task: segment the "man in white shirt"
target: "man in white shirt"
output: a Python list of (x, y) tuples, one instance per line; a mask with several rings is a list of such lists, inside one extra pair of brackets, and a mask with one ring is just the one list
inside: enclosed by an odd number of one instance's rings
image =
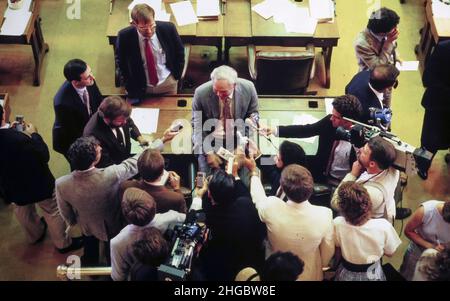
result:
[[(369, 193), (372, 204), (372, 214), (373, 218), (385, 218), (391, 223), (395, 220), (396, 210), (394, 196), (395, 190), (398, 184), (400, 174), (398, 170), (394, 169), (391, 165), (395, 162), (396, 156), (396, 151), (393, 144), (378, 136), (369, 140), (363, 148), (359, 149), (358, 156), (358, 160), (353, 163), (352, 171), (345, 176), (341, 183), (349, 181), (355, 181), (363, 184)], [(339, 188), (335, 191), (332, 199), (331, 204), (334, 209), (339, 211), (338, 201), (339, 201), (337, 192)]]

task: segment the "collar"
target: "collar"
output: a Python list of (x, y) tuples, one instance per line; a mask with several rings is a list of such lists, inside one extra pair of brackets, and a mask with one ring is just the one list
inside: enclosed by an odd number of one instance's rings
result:
[(83, 95), (86, 90), (87, 92), (87, 88), (86, 86), (82, 88), (76, 88), (76, 87), (72, 85), (78, 94)]
[(372, 32), (373, 31), (369, 30), (370, 34), (377, 40), (380, 42), (383, 40), (384, 36), (381, 36)]
[(76, 175), (83, 176), (91, 173), (97, 169), (95, 166), (93, 166), (88, 169), (84, 170), (77, 170), (73, 171), (74, 175)]
[(9, 129), (10, 128), (10, 124), (9, 123), (5, 123), (5, 125), (1, 126), (0, 129)]
[(136, 29), (140, 43), (141, 41), (143, 44), (145, 39), (150, 39), (148, 40), (155, 41), (153, 40), (157, 39), (156, 31), (152, 36), (152, 37), (149, 38), (145, 37)]
[(373, 88), (369, 82), (369, 88), (373, 91), (377, 98), (380, 102), (381, 103), (381, 107), (383, 107), (382, 102), (384, 98), (384, 93), (378, 91)]

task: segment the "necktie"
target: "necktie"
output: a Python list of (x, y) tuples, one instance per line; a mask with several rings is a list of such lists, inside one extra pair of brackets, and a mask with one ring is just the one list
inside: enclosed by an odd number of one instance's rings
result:
[(330, 154), (330, 155), (327, 166), (325, 173), (325, 176), (328, 176), (330, 173), (332, 164), (334, 160), (335, 154), (336, 149), (340, 142), (340, 140), (335, 140), (332, 147)]
[(83, 104), (86, 106), (87, 110), (89, 116), (91, 116), (92, 112), (91, 111), (89, 99), (89, 95), (88, 94), (87, 89), (85, 89), (83, 94), (82, 101), (83, 99)]
[[(230, 102), (230, 98), (227, 97), (227, 98), (223, 100), (223, 113), (222, 111), (223, 119), (223, 124), (225, 133), (225, 137), (229, 137), (227, 135), (231, 134), (233, 129), (233, 125), (230, 119), (232, 119), (231, 112)], [(228, 123), (227, 120), (230, 120)]]
[(116, 128), (117, 139), (120, 145), (124, 147), (125, 146), (124, 143), (124, 138), (122, 133), (121, 128)]
[(382, 53), (383, 47), (385, 43), (387, 38), (385, 37), (383, 37), (380, 45), (378, 55), (380, 55)]
[(144, 39), (145, 47), (145, 53), (147, 68), (148, 75), (150, 84), (154, 86), (156, 86), (158, 82), (158, 78), (156, 68), (155, 62), (151, 47), (148, 39)]

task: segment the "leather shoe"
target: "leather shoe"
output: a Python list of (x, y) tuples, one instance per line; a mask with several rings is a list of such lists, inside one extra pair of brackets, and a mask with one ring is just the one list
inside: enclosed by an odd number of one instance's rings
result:
[(428, 171), (424, 171), (419, 169), (417, 172), (418, 175), (421, 179), (426, 180), (427, 180), (428, 175)]
[(42, 235), (32, 244), (37, 244), (41, 242), (45, 239), (48, 226), (43, 216), (42, 218), (41, 216), (40, 221), (43, 225), (44, 227)]
[(400, 220), (404, 219), (408, 217), (412, 214), (412, 210), (410, 208), (406, 208), (398, 207), (396, 209), (396, 219)]
[(57, 248), (57, 249), (60, 254), (64, 254), (72, 251), (77, 250), (83, 247), (83, 241), (82, 237), (75, 237), (77, 238), (72, 238), (72, 243), (68, 247), (60, 249)]

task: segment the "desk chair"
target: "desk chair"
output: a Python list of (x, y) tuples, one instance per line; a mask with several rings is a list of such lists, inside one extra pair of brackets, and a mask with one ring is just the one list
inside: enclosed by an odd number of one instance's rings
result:
[[(276, 51), (257, 51), (254, 45), (249, 45), (247, 48), (249, 73), (252, 79), (255, 83), (258, 94), (275, 95), (300, 95), (305, 94), (309, 83), (311, 72), (315, 60), (314, 47), (309, 44), (304, 51), (297, 50), (293, 51), (288, 48), (277, 48)], [(316, 94), (313, 92), (307, 94)]]
[[(177, 86), (178, 93), (181, 93), (183, 86), (184, 79), (187, 71), (191, 49), (191, 45), (189, 44), (184, 44), (184, 56), (185, 62), (180, 79), (178, 82), (178, 88)], [(123, 77), (122, 77), (120, 69), (116, 61), (115, 76), (115, 85), (116, 87), (120, 87), (124, 86)]]

